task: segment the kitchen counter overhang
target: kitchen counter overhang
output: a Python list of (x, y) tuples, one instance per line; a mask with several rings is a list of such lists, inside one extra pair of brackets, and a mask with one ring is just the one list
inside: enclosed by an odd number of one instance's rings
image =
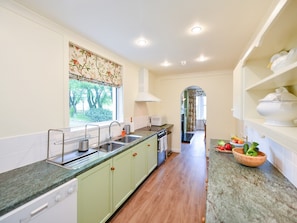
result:
[(296, 222), (297, 216), (297, 188), (291, 183), (271, 164), (267, 161), (261, 167), (253, 168), (244, 166), (236, 162), (232, 154), (220, 153), (215, 151), (214, 147), (216, 146), (218, 140), (212, 139), (210, 143), (209, 157), (208, 178), (206, 221), (210, 223), (221, 222), (235, 223), (242, 222), (275, 222), (284, 223)]

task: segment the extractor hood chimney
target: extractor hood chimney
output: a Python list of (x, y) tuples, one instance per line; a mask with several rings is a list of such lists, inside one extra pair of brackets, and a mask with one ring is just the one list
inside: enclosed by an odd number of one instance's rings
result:
[(148, 89), (149, 83), (149, 73), (147, 69), (143, 68), (142, 67), (139, 71), (139, 88), (138, 95), (135, 101), (138, 102), (156, 102), (160, 101), (160, 99), (149, 93)]

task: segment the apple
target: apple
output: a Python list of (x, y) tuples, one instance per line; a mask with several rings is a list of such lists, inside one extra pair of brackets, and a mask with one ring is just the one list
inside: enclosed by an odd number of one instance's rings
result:
[(232, 145), (230, 143), (226, 143), (224, 146), (225, 150), (232, 150)]

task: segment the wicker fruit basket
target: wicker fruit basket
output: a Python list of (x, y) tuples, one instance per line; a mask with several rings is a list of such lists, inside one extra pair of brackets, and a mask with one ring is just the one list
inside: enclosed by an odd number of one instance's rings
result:
[(248, 156), (244, 154), (243, 149), (244, 148), (233, 148), (232, 152), (236, 161), (241, 164), (242, 164), (246, 166), (253, 167), (257, 167), (265, 163), (266, 159), (267, 159), (266, 154), (260, 151), (259, 151), (257, 156)]

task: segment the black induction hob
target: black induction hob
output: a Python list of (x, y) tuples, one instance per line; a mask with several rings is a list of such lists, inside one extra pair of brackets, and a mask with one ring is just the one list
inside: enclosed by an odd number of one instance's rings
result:
[(153, 126), (153, 125), (150, 127), (144, 127), (137, 130), (147, 131), (151, 131), (158, 132), (162, 130), (165, 130), (165, 125), (161, 126)]

